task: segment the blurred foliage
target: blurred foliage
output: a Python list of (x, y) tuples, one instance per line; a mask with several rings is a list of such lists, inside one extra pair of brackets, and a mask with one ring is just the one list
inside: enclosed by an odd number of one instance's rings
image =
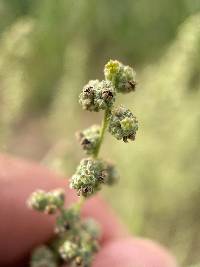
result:
[[(128, 108), (135, 110), (140, 123), (140, 130), (135, 143), (127, 145), (118, 143), (109, 136), (101, 152), (119, 162), (119, 170), (124, 174), (119, 184), (110, 192), (105, 192), (106, 197), (128, 225), (132, 232), (155, 239), (165, 244), (175, 252), (181, 264), (194, 264), (199, 261), (200, 237), (199, 231), (200, 219), (199, 205), (200, 201), (200, 184), (199, 180), (200, 168), (200, 29), (200, 0), (154, 0), (150, 2), (146, 0), (136, 1), (127, 0), (123, 1), (65, 0), (54, 1), (48, 0), (36, 1), (0, 0), (0, 142), (2, 151), (41, 161), (56, 169), (72, 174), (75, 166), (81, 156), (79, 146), (72, 137), (75, 131), (101, 119), (98, 115), (81, 111), (77, 99), (81, 87), (92, 77), (102, 78), (101, 70), (104, 63), (110, 58), (118, 59), (128, 64), (136, 66), (139, 82), (138, 91), (129, 99)], [(127, 99), (121, 96), (119, 102), (127, 103)]]
[[(199, 234), (200, 216), (199, 208), (200, 196), (200, 184), (199, 180), (200, 166), (200, 151), (199, 147), (200, 139), (200, 111), (199, 107), (200, 97), (200, 14), (187, 20), (182, 26), (176, 39), (162, 59), (153, 64), (146, 67), (140, 76), (141, 84), (134, 98), (134, 104), (130, 101), (129, 106), (134, 105), (140, 124), (140, 131), (136, 143), (128, 146), (116, 145), (112, 149), (113, 155), (121, 165), (122, 172), (127, 183), (127, 187), (123, 189), (123, 184), (119, 185), (120, 191), (120, 202), (117, 206), (134, 229), (135, 225), (141, 233), (161, 240), (174, 249), (176, 253), (183, 262), (188, 262), (190, 258), (199, 260), (200, 238)], [(132, 214), (125, 209), (123, 211), (123, 206), (129, 206), (132, 202)], [(139, 222), (134, 218), (138, 212)], [(132, 196), (127, 188), (132, 189)], [(112, 195), (113, 205), (115, 200)], [(128, 159), (123, 155), (129, 155)]]

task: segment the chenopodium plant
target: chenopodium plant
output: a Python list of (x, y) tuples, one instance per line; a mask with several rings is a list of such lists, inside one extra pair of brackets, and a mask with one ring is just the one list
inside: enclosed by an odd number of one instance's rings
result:
[(104, 184), (111, 185), (115, 183), (118, 179), (118, 174), (115, 168), (114, 164), (99, 157), (99, 153), (106, 130), (117, 139), (126, 142), (135, 140), (136, 133), (138, 129), (138, 122), (134, 114), (127, 108), (123, 106), (114, 107), (115, 100), (118, 93), (127, 93), (135, 91), (136, 84), (134, 71), (130, 66), (125, 66), (117, 60), (110, 60), (105, 66), (104, 72), (105, 76), (105, 80), (101, 81), (97, 80), (91, 80), (88, 84), (84, 86), (79, 98), (79, 102), (84, 110), (97, 112), (104, 111), (104, 117), (101, 126), (94, 125), (78, 133), (77, 138), (81, 145), (87, 157), (82, 159), (70, 181), (70, 187), (76, 191), (79, 197), (78, 202), (73, 204), (67, 208), (64, 207), (65, 193), (62, 188), (47, 192), (40, 190), (33, 192), (28, 201), (29, 206), (35, 210), (49, 214), (56, 214), (55, 237), (46, 245), (40, 246), (33, 251), (31, 262), (31, 267), (56, 267), (66, 263), (70, 266), (78, 266), (87, 267), (91, 266), (93, 255), (98, 251), (99, 247), (98, 243), (100, 232), (98, 224), (91, 219), (81, 219), (80, 214), (81, 208), (85, 200), (99, 191)]

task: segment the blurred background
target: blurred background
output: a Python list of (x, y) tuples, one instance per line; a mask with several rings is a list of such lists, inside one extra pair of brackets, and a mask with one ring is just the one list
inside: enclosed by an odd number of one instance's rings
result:
[(0, 0), (0, 143), (1, 151), (40, 162), (68, 176), (72, 175), (77, 164), (83, 155), (81, 150), (74, 137), (74, 132), (101, 120), (101, 115), (82, 111), (78, 103), (78, 96), (84, 84), (90, 79), (103, 79), (103, 66), (110, 58), (119, 60), (134, 67), (137, 72), (138, 87), (136, 93), (119, 97), (118, 102), (127, 105), (136, 115), (141, 125), (135, 142), (127, 144), (117, 141), (108, 135), (100, 153), (118, 163), (118, 168), (121, 173), (121, 181), (113, 188), (104, 190), (103, 194), (127, 225), (133, 234), (154, 239), (168, 247), (176, 256), (181, 266), (189, 266), (200, 262), (200, 58), (200, 0), (142, 0), (138, 1), (126, 0), (95, 1), (71, 0)]

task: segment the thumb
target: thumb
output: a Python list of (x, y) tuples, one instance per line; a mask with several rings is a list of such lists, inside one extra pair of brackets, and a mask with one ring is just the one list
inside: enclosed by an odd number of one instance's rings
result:
[(160, 246), (149, 240), (132, 238), (126, 239), (120, 239), (107, 243), (100, 251), (97, 255), (95, 259), (93, 267), (111, 267), (109, 266), (116, 267), (177, 267), (175, 260), (165, 249)]

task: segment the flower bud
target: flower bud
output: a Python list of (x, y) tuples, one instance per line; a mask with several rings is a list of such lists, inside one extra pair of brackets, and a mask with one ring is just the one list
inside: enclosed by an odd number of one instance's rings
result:
[(65, 200), (64, 190), (62, 189), (58, 189), (47, 192), (46, 192), (42, 190), (38, 190), (33, 193), (32, 194), (29, 199), (28, 202), (28, 204), (31, 208), (41, 212), (44, 212), (48, 214), (53, 214), (60, 208), (64, 205), (64, 198)]
[(99, 142), (100, 136), (100, 126), (96, 125), (94, 125), (82, 131), (77, 133), (77, 138), (86, 154), (91, 155), (93, 155), (96, 149)]
[(59, 249), (60, 256), (61, 256), (63, 260), (67, 262), (72, 260), (78, 253), (79, 248), (78, 248), (77, 244), (76, 244), (72, 242), (67, 240), (68, 241), (65, 241)]
[(97, 112), (101, 110), (104, 110), (112, 106), (115, 100), (115, 91), (113, 87), (111, 82), (107, 81), (92, 80), (86, 85), (85, 85), (79, 97), (79, 102), (82, 106), (84, 110), (94, 111)]
[(81, 161), (78, 167), (76, 172), (72, 177), (70, 187), (76, 189), (78, 194), (78, 195), (82, 195), (85, 197), (87, 197), (93, 194), (99, 190), (101, 186), (101, 184), (106, 184), (110, 185), (114, 183), (114, 181), (118, 180), (118, 175), (114, 167), (111, 163), (106, 163), (108, 162), (98, 159), (86, 158)]
[(106, 162), (105, 173), (106, 173), (105, 178), (105, 183), (109, 185), (112, 185), (116, 183), (119, 179), (119, 175), (114, 164), (110, 162)]
[(65, 197), (65, 193), (63, 189), (55, 189), (57, 190), (53, 190), (47, 193), (48, 199), (49, 204), (54, 205), (57, 207), (55, 208), (60, 208), (64, 205)]
[(105, 79), (111, 81), (117, 92), (122, 93), (128, 93), (132, 91), (135, 91), (136, 83), (136, 79), (135, 81), (136, 74), (134, 70), (129, 66), (124, 66), (123, 64), (116, 60), (110, 60), (105, 66), (104, 71)]
[(94, 100), (96, 107), (98, 107), (98, 110), (105, 110), (108, 108), (112, 107), (113, 104), (115, 100), (115, 95), (116, 95), (115, 91), (111, 82), (109, 81), (101, 80), (103, 81), (99, 82), (98, 87), (96, 91), (96, 96)]
[(90, 218), (86, 220), (85, 220), (82, 225), (83, 229), (89, 234), (92, 239), (98, 239), (100, 236), (100, 226), (94, 219)]
[(29, 198), (28, 201), (28, 206), (35, 210), (39, 211), (44, 212), (48, 204), (48, 198), (46, 192), (42, 190), (38, 190), (34, 192), (33, 192)]
[(30, 266), (33, 267), (58, 267), (58, 265), (56, 261), (54, 253), (46, 246), (40, 246), (33, 251)]
[(83, 241), (82, 245), (80, 249), (79, 254), (75, 259), (76, 266), (80, 266), (78, 264), (79, 262), (81, 267), (87, 267), (91, 266), (93, 258), (93, 254), (98, 251), (96, 248), (96, 240), (92, 241), (91, 239), (89, 243), (87, 242), (89, 241)]
[(127, 142), (129, 138), (129, 140), (135, 140), (135, 136), (138, 129), (138, 122), (135, 117), (130, 110), (122, 106), (121, 106), (113, 110), (112, 114), (110, 118), (109, 127), (109, 131), (117, 140), (123, 139), (124, 142)]
[(77, 210), (72, 207), (70, 207), (62, 212), (57, 218), (56, 223), (56, 233), (63, 233), (70, 230), (74, 228), (77, 223), (80, 219), (79, 212), (78, 214)]
[(102, 161), (97, 159), (97, 160), (91, 158), (82, 159), (77, 169), (75, 174), (72, 176), (71, 181), (71, 188), (73, 188), (77, 190), (78, 195), (82, 195), (86, 197), (87, 197), (91, 195), (100, 189), (100, 185), (103, 181), (103, 179), (104, 165)]

